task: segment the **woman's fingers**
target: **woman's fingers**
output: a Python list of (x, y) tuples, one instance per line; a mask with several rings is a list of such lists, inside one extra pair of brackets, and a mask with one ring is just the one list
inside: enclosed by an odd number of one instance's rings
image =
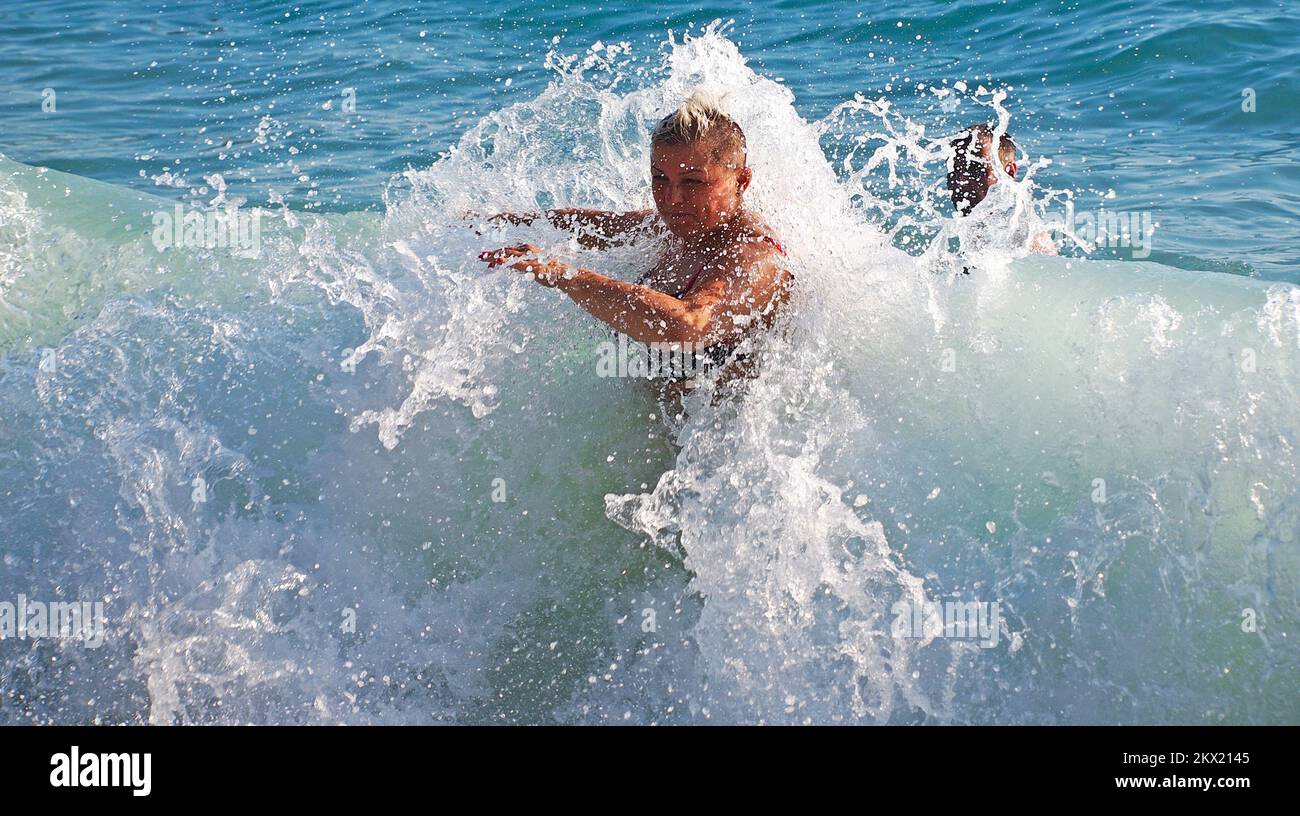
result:
[(491, 257), (497, 257), (502, 258), (522, 255), (525, 254), (535, 254), (539, 251), (538, 248), (530, 244), (522, 244), (514, 246), (504, 247), (499, 249), (486, 251), (480, 253), (480, 258), (486, 260)]
[(504, 265), (524, 273), (531, 273), (537, 282), (550, 287), (557, 286), (567, 267), (564, 263), (553, 259), (544, 261), (540, 259), (540, 248), (526, 243), (480, 253), (479, 258), (493, 268)]
[(504, 222), (513, 225), (530, 225), (537, 217), (536, 213), (526, 213), (520, 214), (508, 212), (503, 212), (489, 216), (488, 220), (494, 222)]
[(501, 248), (503, 249), (492, 250), (481, 252), (479, 256), (480, 260), (488, 263), (490, 268), (496, 267), (512, 256), (511, 248)]
[(527, 256), (537, 256), (540, 252), (539, 248), (527, 243), (483, 252), (479, 254), (479, 259), (488, 263), (490, 267), (495, 267), (511, 259)]

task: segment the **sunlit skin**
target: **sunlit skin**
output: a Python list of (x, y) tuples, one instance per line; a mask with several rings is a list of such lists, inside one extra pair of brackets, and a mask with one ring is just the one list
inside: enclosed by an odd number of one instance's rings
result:
[(664, 223), (673, 234), (689, 243), (695, 237), (717, 231), (743, 211), (743, 193), (752, 181), (752, 170), (747, 166), (737, 168), (723, 162), (715, 161), (706, 145), (676, 145), (662, 144), (653, 148), (651, 162), (651, 187), (657, 210)]
[[(523, 244), (483, 253), (480, 257), (492, 267), (504, 266), (530, 274), (542, 285), (560, 289), (585, 310), (623, 334), (643, 343), (690, 343), (708, 346), (742, 336), (756, 322), (770, 326), (777, 309), (787, 298), (792, 277), (781, 263), (781, 252), (765, 237), (773, 234), (760, 217), (743, 209), (743, 195), (752, 178), (752, 170), (742, 162), (736, 167), (714, 157), (708, 142), (685, 145), (654, 145), (651, 158), (651, 184), (656, 210), (622, 213), (576, 210), (553, 211), (546, 216), (559, 227), (584, 231), (587, 246), (599, 246), (625, 233), (644, 228), (668, 232), (668, 248), (641, 279), (645, 284), (625, 282), (591, 270), (574, 268), (557, 258), (541, 259), (537, 246)], [(529, 221), (530, 217), (505, 215), (507, 221)], [(700, 273), (680, 298), (673, 296)]]
[[(965, 198), (976, 203), (984, 198), (987, 192), (987, 188), (997, 183), (999, 176), (993, 159), (992, 139), (988, 134), (982, 134), (981, 139), (979, 156), (970, 158), (971, 164), (979, 164), (985, 168), (985, 189), (979, 191), (975, 175), (967, 176), (968, 183), (963, 183)], [(1017, 167), (1014, 161), (1003, 163), (1002, 168), (1008, 177), (1014, 179), (1017, 172)]]
[[(990, 187), (998, 182), (998, 176), (993, 160), (992, 141), (991, 137), (985, 137), (982, 141), (981, 157), (987, 168), (986, 182)], [(1015, 179), (1017, 171), (1017, 164), (1013, 161), (1003, 164), (1003, 169), (1008, 177)]]

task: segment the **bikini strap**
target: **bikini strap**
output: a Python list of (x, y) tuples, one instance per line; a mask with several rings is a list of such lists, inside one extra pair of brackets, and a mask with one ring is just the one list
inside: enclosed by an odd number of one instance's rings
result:
[(680, 299), (687, 294), (703, 271), (704, 271), (702, 266), (690, 279), (685, 286), (680, 289), (674, 297)]
[(765, 235), (761, 237), (766, 241), (772, 244), (781, 255), (786, 256), (787, 254), (781, 243), (771, 236)]

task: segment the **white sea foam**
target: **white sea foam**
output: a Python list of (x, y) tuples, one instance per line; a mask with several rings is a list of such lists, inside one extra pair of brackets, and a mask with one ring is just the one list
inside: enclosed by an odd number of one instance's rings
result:
[[(144, 227), (160, 200), (0, 160), (0, 411), (0, 513), (9, 529), (0, 594), (104, 596), (115, 628), (95, 652), (48, 640), (0, 650), (5, 717), (13, 721), (244, 722), (588, 721), (595, 722), (1297, 722), (1296, 685), (1300, 309), (1295, 287), (1140, 263), (1028, 256), (1027, 244), (1061, 194), (1005, 179), (972, 218), (952, 221), (941, 206), (945, 138), (899, 116), (885, 100), (851, 99), (818, 123), (801, 119), (788, 87), (752, 72), (733, 43), (715, 31), (671, 43), (655, 71), (620, 50), (551, 58), (557, 76), (540, 96), (489, 114), (435, 165), (394, 179), (383, 216), (267, 212), (257, 260), (194, 247), (159, 254)], [(646, 208), (648, 128), (700, 84), (728, 94), (728, 109), (746, 130), (755, 177), (749, 200), (779, 231), (798, 283), (787, 325), (762, 344), (763, 371), (740, 396), (713, 402), (709, 385), (667, 410), (643, 384), (596, 374), (603, 329), (559, 294), (480, 264), (479, 251), (523, 239), (587, 267), (633, 279), (651, 244), (594, 253), (548, 227), (498, 227), (463, 214), (554, 205)], [(999, 604), (1005, 627), (995, 649), (952, 637), (896, 637), (891, 608), (956, 600)], [(970, 104), (1003, 118), (996, 96), (960, 90)]]

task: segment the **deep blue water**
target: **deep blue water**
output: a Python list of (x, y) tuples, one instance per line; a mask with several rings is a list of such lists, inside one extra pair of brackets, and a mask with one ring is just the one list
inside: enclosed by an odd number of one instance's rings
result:
[[(546, 54), (583, 54), (594, 42), (631, 44), (633, 59), (624, 87), (644, 80), (633, 69), (654, 66), (668, 33), (734, 18), (730, 34), (759, 73), (786, 83), (804, 117), (815, 120), (855, 93), (887, 97), (911, 118), (939, 132), (958, 127), (915, 86), (949, 80), (1011, 87), (1012, 131), (1032, 155), (1052, 157), (1041, 183), (1076, 191), (1078, 207), (1151, 211), (1159, 226), (1153, 259), (1177, 266), (1300, 281), (1296, 212), (1300, 205), (1300, 59), (1300, 4), (1293, 2), (923, 2), (875, 4), (763, 1), (744, 4), (664, 6), (588, 3), (252, 3), (225, 8), (206, 2), (136, 3), (27, 2), (7, 8), (0, 45), (0, 151), (15, 160), (180, 197), (206, 195), (204, 176), (220, 172), (232, 193), (258, 204), (281, 197), (295, 207), (340, 211), (380, 208), (385, 183), (404, 168), (428, 166), (488, 111), (533, 98), (555, 76)], [(1242, 111), (1244, 89), (1254, 90), (1255, 111)], [(46, 88), (54, 91), (54, 111), (41, 110)], [(355, 89), (355, 110), (345, 110), (345, 89)]]

